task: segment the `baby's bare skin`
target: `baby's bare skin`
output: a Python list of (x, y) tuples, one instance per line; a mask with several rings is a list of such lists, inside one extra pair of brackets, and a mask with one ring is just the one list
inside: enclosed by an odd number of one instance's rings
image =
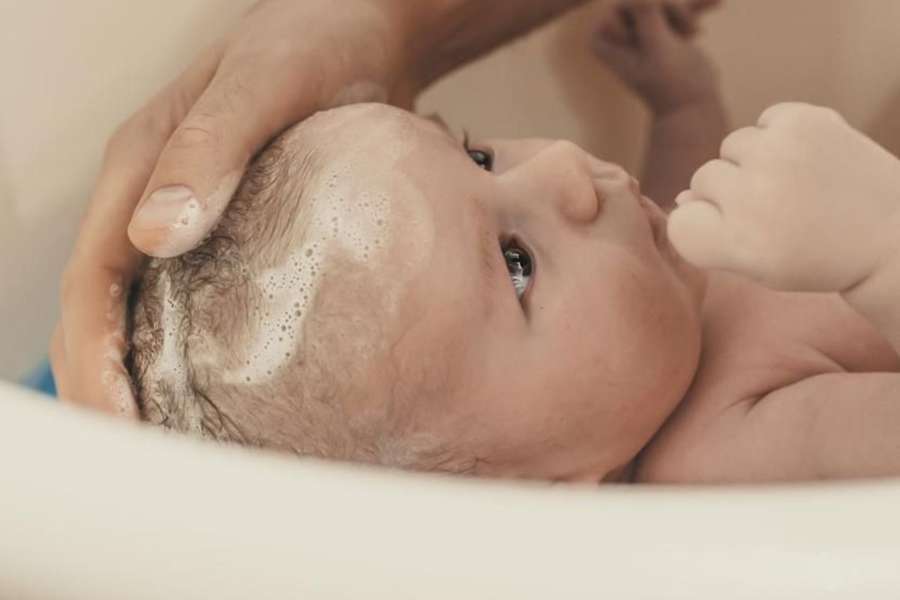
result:
[(765, 111), (758, 124), (725, 136), (725, 118), (713, 68), (705, 54), (673, 31), (652, 5), (633, 12), (634, 36), (626, 42), (601, 32), (597, 53), (645, 102), (654, 116), (643, 186), (665, 211), (673, 210), (672, 199), (690, 183), (690, 189), (679, 195), (668, 229), (677, 251), (707, 273), (707, 294), (701, 311), (703, 337), (700, 363), (692, 384), (676, 410), (639, 456), (633, 472), (634, 480), (656, 482), (747, 482), (889, 475), (900, 471), (900, 314), (893, 299), (900, 297), (900, 253), (895, 242), (900, 201), (900, 162), (853, 129), (831, 110), (786, 103)]
[[(704, 360), (691, 391), (647, 455), (641, 475), (650, 480), (743, 481), (887, 476), (900, 471), (900, 363), (898, 359), (900, 276), (896, 235), (900, 204), (900, 162), (850, 126), (835, 112), (807, 105), (783, 104), (765, 110), (757, 126), (739, 130), (723, 141), (720, 159), (710, 161), (695, 174), (690, 189), (680, 195), (668, 225), (675, 246), (695, 264), (729, 270), (737, 275), (715, 275), (705, 312)], [(749, 276), (767, 288), (749, 282)]]
[[(895, 373), (900, 370), (900, 359), (886, 340), (837, 294), (803, 294), (772, 291), (742, 277), (724, 273), (710, 273), (703, 311), (704, 336), (701, 363), (692, 385), (676, 411), (639, 458), (634, 480), (648, 482), (741, 482), (805, 479), (834, 476), (810, 446), (820, 407), (796, 398), (796, 405), (785, 407), (790, 416), (768, 428), (752, 419), (752, 410), (765, 396), (826, 374), (841, 374), (846, 387), (864, 393), (873, 373)], [(866, 476), (862, 470), (842, 476)], [(863, 400), (856, 395), (847, 401)]]
[[(337, 314), (359, 348), (359, 328), (351, 317), (385, 297), (397, 299), (396, 309), (373, 317), (383, 351), (361, 361), (367, 373), (356, 382), (365, 400), (345, 416), (379, 416), (361, 451), (366, 460), (448, 470), (488, 476), (537, 478), (557, 481), (756, 482), (900, 474), (900, 357), (900, 313), (893, 306), (900, 293), (899, 224), (891, 220), (900, 206), (900, 164), (834, 114), (810, 107), (780, 107), (766, 112), (758, 125), (725, 137), (725, 116), (713, 76), (695, 77), (707, 58), (676, 32), (658, 4), (635, 6), (632, 35), (624, 39), (604, 38), (597, 51), (644, 97), (655, 114), (645, 184), (660, 206), (652, 205), (625, 170), (590, 155), (569, 142), (545, 140), (489, 140), (464, 147), (439, 125), (386, 105), (358, 105), (320, 114), (285, 144), (316, 149), (320, 157), (360, 155), (360, 164), (344, 173), (358, 190), (381, 189), (390, 214), (405, 215), (390, 232), (396, 250), (371, 267)], [(295, 421), (281, 416), (273, 426), (289, 449), (319, 423), (298, 406)], [(347, 456), (341, 436), (313, 449), (323, 456)], [(357, 201), (355, 193), (337, 201)]]

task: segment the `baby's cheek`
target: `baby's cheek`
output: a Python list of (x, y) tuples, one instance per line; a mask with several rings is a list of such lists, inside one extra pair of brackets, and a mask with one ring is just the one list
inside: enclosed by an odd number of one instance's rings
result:
[(690, 291), (670, 272), (647, 269), (642, 275), (632, 278), (620, 303), (623, 324), (619, 347), (627, 349), (620, 361), (621, 367), (656, 396), (668, 390), (686, 388), (698, 361), (700, 340), (700, 328), (698, 310), (694, 307)]

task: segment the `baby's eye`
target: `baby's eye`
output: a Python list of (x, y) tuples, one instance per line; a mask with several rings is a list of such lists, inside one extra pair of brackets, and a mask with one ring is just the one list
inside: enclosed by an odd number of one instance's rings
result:
[(475, 164), (486, 171), (491, 172), (493, 168), (493, 162), (494, 158), (492, 153), (488, 151), (471, 148), (469, 141), (468, 133), (466, 132), (463, 142), (463, 147)]
[(467, 150), (470, 157), (478, 166), (486, 171), (491, 172), (493, 168), (493, 156), (488, 152), (480, 150)]
[(518, 299), (521, 301), (528, 289), (533, 272), (533, 260), (529, 253), (523, 248), (519, 244), (516, 240), (510, 240), (501, 246), (510, 276)]

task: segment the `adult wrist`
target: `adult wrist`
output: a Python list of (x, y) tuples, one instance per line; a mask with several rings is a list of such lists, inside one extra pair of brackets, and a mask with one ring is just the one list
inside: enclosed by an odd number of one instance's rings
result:
[(398, 56), (396, 62), (402, 84), (414, 95), (443, 74), (438, 64), (438, 58), (455, 10), (463, 4), (462, 0), (371, 0), (382, 10), (389, 22), (392, 33), (396, 36)]
[(724, 114), (724, 106), (718, 91), (712, 91), (707, 94), (701, 94), (676, 100), (670, 99), (663, 101), (653, 101), (647, 100), (648, 105), (653, 114), (657, 119), (684, 114), (700, 114), (713, 115)]

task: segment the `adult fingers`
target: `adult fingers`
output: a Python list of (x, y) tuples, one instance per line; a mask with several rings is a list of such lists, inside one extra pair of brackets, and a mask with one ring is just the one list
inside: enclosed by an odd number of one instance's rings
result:
[(627, 5), (615, 5), (608, 8), (598, 28), (597, 35), (601, 35), (608, 41), (620, 45), (627, 45), (633, 43), (634, 39), (634, 22), (631, 14), (630, 9)]
[(723, 0), (691, 0), (689, 3), (690, 8), (696, 13), (701, 13), (707, 10), (713, 9), (721, 4)]
[(665, 13), (671, 27), (682, 36), (687, 37), (694, 36), (699, 30), (698, 22), (701, 14), (719, 5), (722, 0), (668, 0), (665, 4)]
[[(147, 158), (149, 164), (141, 161), (142, 156), (112, 152), (107, 158), (83, 223), (75, 250), (63, 276), (61, 294), (61, 323), (52, 354), (54, 374), (60, 385), (60, 398), (116, 414), (133, 415), (137, 409), (121, 365), (124, 353), (124, 324), (125, 292), (144, 259), (129, 243), (124, 231), (133, 206), (127, 199), (139, 197), (152, 166), (152, 157)], [(127, 165), (118, 162), (126, 156), (136, 159)]]
[(595, 55), (610, 67), (616, 74), (626, 79), (630, 79), (630, 75), (639, 65), (640, 59), (634, 48), (628, 45), (624, 45), (611, 40), (605, 33), (599, 32), (592, 37), (592, 49)]
[(697, 16), (692, 7), (688, 6), (681, 2), (668, 2), (664, 4), (664, 14), (669, 26), (682, 36), (687, 37), (693, 36), (698, 31), (697, 22)]
[(635, 22), (635, 31), (639, 45), (643, 48), (650, 50), (661, 49), (664, 45), (673, 35), (663, 9), (659, 4), (649, 3), (635, 5), (633, 11)]
[(692, 37), (700, 31), (699, 21), (703, 13), (721, 4), (721, 0), (665, 0), (665, 14), (670, 26), (682, 37)]
[(54, 372), (61, 385), (60, 397), (115, 414), (135, 415), (136, 407), (122, 362), (125, 350), (124, 312), (126, 291), (144, 259), (130, 244), (124, 232), (133, 204), (122, 199), (138, 198), (152, 166), (143, 166), (139, 160), (128, 169), (119, 161), (124, 157), (119, 153), (112, 153), (106, 160), (87, 214), (84, 220), (73, 256), (63, 276), (61, 306), (61, 336), (55, 341)]
[(124, 365), (124, 356), (127, 348), (125, 333), (125, 291), (122, 277), (117, 271), (101, 270), (83, 272), (82, 285), (74, 288), (64, 286), (65, 303), (62, 308), (63, 335), (55, 353), (54, 373), (61, 385), (59, 392), (62, 399), (125, 417), (136, 417), (138, 405), (132, 392), (130, 379)]
[[(318, 83), (312, 80), (286, 87), (284, 82), (298, 79), (289, 64), (260, 64), (258, 60), (242, 59), (222, 64), (210, 83), (172, 135), (158, 159), (154, 172), (129, 227), (129, 235), (133, 243), (145, 253), (160, 257), (176, 256), (197, 246), (215, 225), (234, 193), (252, 155), (287, 124), (299, 120), (313, 110), (319, 101)], [(280, 85), (273, 89), (273, 81), (280, 81)]]
[(144, 108), (120, 126), (108, 143), (100, 175), (80, 229), (78, 240), (62, 280), (61, 319), (52, 347), (53, 370), (60, 387), (60, 395), (66, 399), (117, 414), (135, 415), (136, 407), (123, 362), (125, 347), (124, 314), (127, 291), (144, 258), (130, 243), (125, 232), (135, 206), (153, 170), (157, 158), (172, 131), (211, 77), (220, 53), (214, 46)]
[[(136, 256), (122, 251), (132, 247), (125, 232), (135, 209), (153, 172), (158, 159), (173, 132), (210, 81), (222, 54), (221, 44), (209, 48), (186, 70), (166, 87), (143, 108), (120, 126), (108, 143), (102, 170), (88, 208), (88, 213), (82, 224), (75, 256), (87, 259), (83, 262), (123, 271), (134, 270)], [(110, 253), (110, 247), (119, 251)]]

